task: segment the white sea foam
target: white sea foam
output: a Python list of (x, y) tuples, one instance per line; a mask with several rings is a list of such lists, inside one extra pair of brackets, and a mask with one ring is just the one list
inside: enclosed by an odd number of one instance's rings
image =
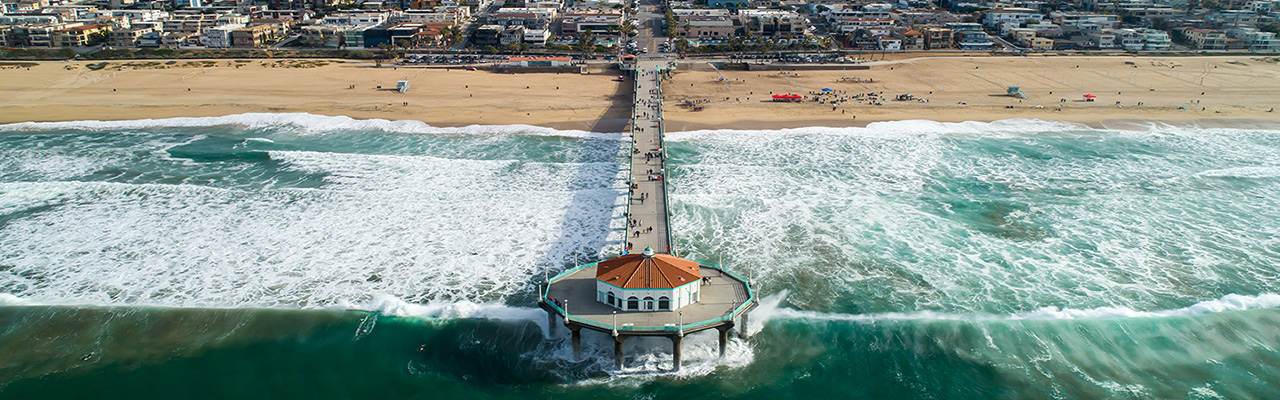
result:
[(617, 164), (605, 162), (587, 163), (549, 163), (514, 160), (476, 160), (452, 159), (426, 156), (366, 155), (295, 151), (271, 151), (270, 156), (296, 170), (325, 174), (326, 181), (344, 189), (355, 190), (407, 190), (441, 192), (489, 192), (512, 191), (528, 192), (549, 182), (566, 183), (572, 186), (560, 190), (612, 190), (614, 196), (620, 196), (624, 187), (622, 173)]
[(1034, 307), (1045, 303), (1079, 305), (1082, 310), (1123, 303), (1137, 309), (1158, 309), (1233, 293), (1280, 293), (1275, 268), (1280, 240), (1280, 197), (1273, 179), (1246, 181), (1184, 178), (1221, 175), (1265, 178), (1280, 165), (1277, 132), (1166, 126), (1148, 131), (1101, 131), (1070, 124), (1011, 119), (997, 123), (942, 124), (912, 121), (861, 128), (810, 128), (776, 131), (704, 131), (672, 134), (672, 148), (688, 151), (672, 175), (673, 228), (689, 256), (724, 264), (769, 287), (793, 289), (791, 303), (809, 309), (839, 309), (852, 304), (872, 310), (937, 309), (964, 315)]
[(1066, 122), (1035, 119), (1009, 119), (989, 122), (968, 121), (964, 122), (940, 122), (925, 120), (907, 120), (870, 123), (865, 127), (811, 127), (770, 130), (751, 130), (717, 129), (671, 132), (666, 135), (665, 140), (678, 141), (700, 139), (728, 135), (735, 136), (770, 137), (828, 135), (839, 136), (857, 136), (891, 138), (919, 135), (933, 136), (938, 135), (962, 135), (967, 134), (989, 136), (1006, 136), (1010, 134), (1023, 135), (1030, 133), (1054, 132), (1088, 130), (1086, 125)]
[(383, 315), (432, 319), (482, 319), (505, 320), (526, 320), (545, 325), (546, 319), (546, 312), (537, 308), (527, 307), (515, 307), (498, 303), (478, 303), (465, 300), (450, 302), (443, 301), (423, 303), (410, 303), (393, 296), (380, 294), (374, 296), (371, 301), (361, 304), (340, 305), (344, 308), (375, 311)]
[(1280, 294), (1262, 294), (1254, 296), (1231, 294), (1218, 299), (1204, 301), (1182, 308), (1163, 310), (1146, 311), (1120, 306), (1080, 309), (1047, 307), (1028, 312), (1002, 315), (982, 313), (963, 314), (927, 311), (895, 313), (845, 314), (798, 310), (779, 306), (779, 302), (787, 294), (783, 293), (764, 300), (761, 307), (751, 314), (762, 325), (772, 320), (848, 321), (853, 322), (950, 320), (955, 321), (1024, 320), (1076, 320), (1132, 318), (1159, 318), (1200, 315), (1214, 313), (1280, 308)]
[[(491, 302), (529, 289), (529, 277), (546, 267), (560, 268), (576, 251), (588, 255), (605, 248), (619, 193), (613, 189), (616, 170), (589, 168), (579, 176), (568, 166), (551, 168), (552, 173), (526, 177), (518, 170), (503, 177), (493, 175), (495, 163), (438, 160), (429, 168), (410, 167), (421, 159), (376, 158), (369, 168), (386, 168), (400, 162), (399, 179), (417, 184), (377, 191), (357, 183), (340, 182), (332, 189), (235, 190), (186, 185), (50, 182), (0, 183), (0, 207), (9, 211), (56, 203), (58, 208), (8, 222), (0, 239), (0, 263), (9, 267), (9, 273), (0, 274), (0, 286), (21, 298), (42, 303), (221, 307), (240, 306), (325, 308), (339, 303), (358, 304), (368, 301), (372, 293), (382, 293), (412, 302), (454, 301)], [(327, 171), (339, 171), (342, 157), (355, 164), (369, 161), (363, 155), (292, 157), (296, 164)], [(431, 180), (414, 174), (436, 175)]]
[(31, 122), (0, 124), (0, 131), (92, 130), (131, 130), (155, 128), (208, 127), (212, 126), (233, 125), (253, 129), (270, 128), (291, 130), (300, 133), (312, 133), (371, 130), (416, 134), (466, 134), (487, 135), (522, 134), (616, 139), (620, 136), (615, 133), (597, 133), (574, 130), (562, 130), (526, 125), (476, 125), (461, 127), (434, 127), (421, 121), (409, 120), (359, 119), (343, 116), (328, 116), (305, 113), (246, 113), (215, 117), (188, 117), (111, 121), (90, 120), (59, 122)]

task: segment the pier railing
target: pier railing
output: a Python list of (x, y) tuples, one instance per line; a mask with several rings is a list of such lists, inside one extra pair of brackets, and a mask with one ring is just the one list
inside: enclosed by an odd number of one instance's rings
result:
[[(549, 295), (549, 285), (547, 290), (542, 292), (540, 301), (564, 317), (568, 321), (608, 329), (612, 329), (622, 332), (640, 331), (647, 332), (653, 332), (657, 331), (668, 332), (690, 331), (710, 325), (714, 325), (728, 321), (743, 313), (756, 302), (755, 295), (749, 282), (740, 275), (713, 263), (698, 263), (703, 267), (712, 268), (743, 283), (746, 291), (747, 298), (732, 310), (719, 317), (701, 321), (695, 321), (681, 325), (676, 323), (660, 326), (614, 325), (610, 323), (574, 316), (565, 311), (561, 306), (550, 300)], [(565, 278), (582, 269), (596, 266), (598, 261), (586, 264), (580, 265), (556, 275), (548, 281), (553, 284)]]

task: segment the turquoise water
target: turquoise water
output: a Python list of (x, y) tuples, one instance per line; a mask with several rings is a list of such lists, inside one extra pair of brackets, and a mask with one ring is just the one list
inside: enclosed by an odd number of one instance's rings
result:
[(0, 398), (281, 398), (708, 398), (1269, 398), (1280, 389), (1280, 280), (1280, 130), (1155, 126), (1117, 130), (1032, 120), (953, 124), (912, 121), (877, 124), (864, 128), (684, 132), (669, 134), (675, 246), (690, 258), (720, 263), (760, 283), (765, 300), (723, 358), (717, 358), (713, 334), (687, 338), (683, 370), (671, 374), (666, 340), (628, 340), (627, 369), (612, 370), (608, 337), (587, 334), (584, 361), (571, 360), (561, 328), (549, 340), (545, 314), (530, 306), (543, 272), (616, 253), (621, 239), (623, 189), (618, 135), (517, 126), (436, 128), (420, 124), (288, 114), (102, 123), (0, 125)]

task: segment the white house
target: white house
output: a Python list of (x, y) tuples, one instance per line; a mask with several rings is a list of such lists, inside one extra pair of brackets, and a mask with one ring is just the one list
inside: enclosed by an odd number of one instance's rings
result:
[(206, 47), (213, 48), (228, 48), (232, 46), (231, 36), (233, 31), (239, 29), (244, 28), (245, 24), (226, 24), (220, 26), (204, 28), (201, 33), (201, 41)]
[(983, 24), (989, 27), (996, 27), (1004, 23), (1008, 23), (1021, 24), (1030, 21), (1039, 21), (1043, 19), (1043, 15), (1035, 10), (1027, 8), (1003, 8), (988, 11), (983, 14)]
[(699, 263), (666, 254), (656, 254), (648, 247), (642, 254), (628, 254), (598, 263), (596, 276), (597, 300), (622, 311), (669, 311), (678, 309), (700, 300), (701, 276)]

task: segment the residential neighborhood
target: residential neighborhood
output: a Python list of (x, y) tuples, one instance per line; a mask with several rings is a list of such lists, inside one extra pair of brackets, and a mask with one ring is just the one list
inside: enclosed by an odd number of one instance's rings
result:
[(0, 40), (6, 48), (72, 48), (82, 52), (100, 48), (243, 49), (310, 49), (381, 50), (394, 49), (495, 54), (554, 54), (599, 57), (654, 53), (737, 55), (782, 52), (866, 51), (879, 52), (932, 51), (1022, 53), (1051, 52), (1280, 52), (1280, 0), (908, 0), (886, 1), (838, 0), (670, 0), (645, 3), (617, 0), (235, 0), (4, 0), (0, 5)]

